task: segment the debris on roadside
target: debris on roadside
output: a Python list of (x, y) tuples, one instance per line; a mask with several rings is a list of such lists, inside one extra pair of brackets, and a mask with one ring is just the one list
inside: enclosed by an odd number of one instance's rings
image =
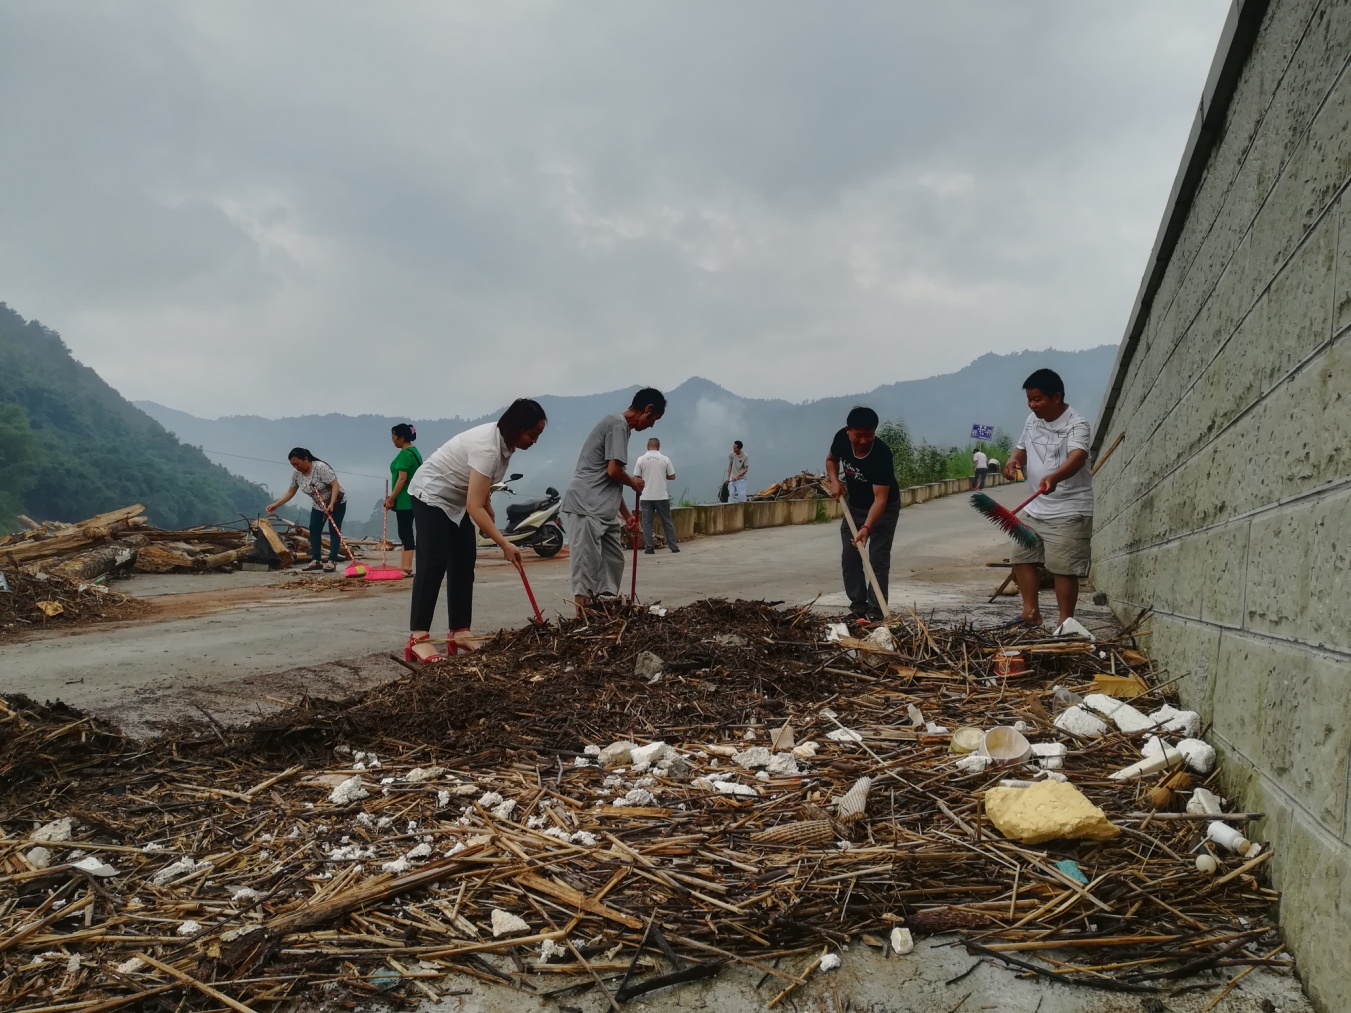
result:
[[(0, 1005), (17, 1013), (70, 1003), (122, 1003), (148, 991), (186, 1011), (268, 1003), (323, 983), (364, 1002), (374, 988), (435, 999), (446, 975), (465, 974), (539, 993), (543, 970), (554, 987), (654, 988), (709, 976), (728, 961), (751, 961), (786, 989), (804, 980), (782, 961), (820, 961), (865, 934), (907, 954), (920, 936), (957, 932), (976, 954), (1017, 954), (1025, 970), (1062, 945), (1075, 961), (1046, 971), (1065, 983), (1150, 992), (1161, 974), (1194, 966), (1258, 964), (1277, 942), (1263, 845), (1246, 837), (1249, 814), (1224, 814), (1210, 775), (1167, 769), (1131, 782), (1110, 775), (1167, 746), (1164, 690), (1147, 689), (1151, 732), (1121, 732), (1075, 702), (1103, 672), (1154, 682), (1129, 632), (1090, 641), (1036, 643), (1025, 634), (933, 626), (916, 619), (889, 626), (895, 655), (873, 669), (808, 610), (781, 610), (762, 603), (706, 601), (657, 615), (618, 604), (594, 611), (583, 630), (571, 621), (503, 633), (472, 654), (345, 701), (308, 700), (242, 729), (179, 727), (160, 741), (139, 744), (62, 706), (0, 699), (0, 878), (16, 901), (0, 910)], [(960, 747), (975, 731), (1017, 747), (1004, 766)], [(1073, 708), (1102, 727), (1090, 736), (1052, 722)], [(1027, 660), (1025, 672), (999, 676), (996, 657), (1013, 645)], [(635, 671), (643, 651), (663, 659), (664, 677), (654, 685)], [(715, 639), (735, 627), (742, 642)]]

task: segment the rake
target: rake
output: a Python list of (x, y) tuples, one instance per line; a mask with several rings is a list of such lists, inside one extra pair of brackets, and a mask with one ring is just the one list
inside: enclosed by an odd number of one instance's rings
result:
[(1024, 548), (1034, 548), (1039, 542), (1038, 535), (1015, 515), (1043, 493), (1039, 490), (1021, 504), (1011, 510), (1000, 505), (989, 496), (983, 493), (976, 493), (971, 496), (970, 501), (972, 506)]

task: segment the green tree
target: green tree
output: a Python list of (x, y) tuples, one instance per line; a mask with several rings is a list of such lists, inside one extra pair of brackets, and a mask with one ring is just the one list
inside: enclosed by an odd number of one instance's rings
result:
[(30, 427), (27, 413), (22, 407), (12, 404), (0, 404), (0, 533), (16, 530), (19, 525), (17, 515), (25, 511), (25, 498), (37, 475), (40, 450), (39, 440)]
[(883, 421), (877, 432), (877, 438), (889, 447), (893, 455), (894, 471), (899, 487), (904, 488), (918, 484), (917, 476), (918, 472), (915, 446), (908, 425), (903, 418)]

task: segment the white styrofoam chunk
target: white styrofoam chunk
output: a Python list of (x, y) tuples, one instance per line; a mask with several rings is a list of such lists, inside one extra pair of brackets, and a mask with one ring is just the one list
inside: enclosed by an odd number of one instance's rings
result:
[(1064, 731), (1080, 737), (1095, 738), (1103, 736), (1107, 731), (1107, 724), (1078, 704), (1068, 708), (1054, 718), (1054, 726)]

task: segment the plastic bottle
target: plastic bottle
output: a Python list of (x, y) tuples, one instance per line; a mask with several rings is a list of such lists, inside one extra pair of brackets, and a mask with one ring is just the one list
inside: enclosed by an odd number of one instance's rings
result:
[(1057, 711), (1063, 710), (1082, 703), (1084, 698), (1060, 685), (1056, 685), (1053, 689), (1053, 701)]
[(1213, 821), (1207, 825), (1207, 837), (1221, 846), (1237, 854), (1246, 855), (1254, 845), (1239, 831), (1227, 823), (1220, 821)]

